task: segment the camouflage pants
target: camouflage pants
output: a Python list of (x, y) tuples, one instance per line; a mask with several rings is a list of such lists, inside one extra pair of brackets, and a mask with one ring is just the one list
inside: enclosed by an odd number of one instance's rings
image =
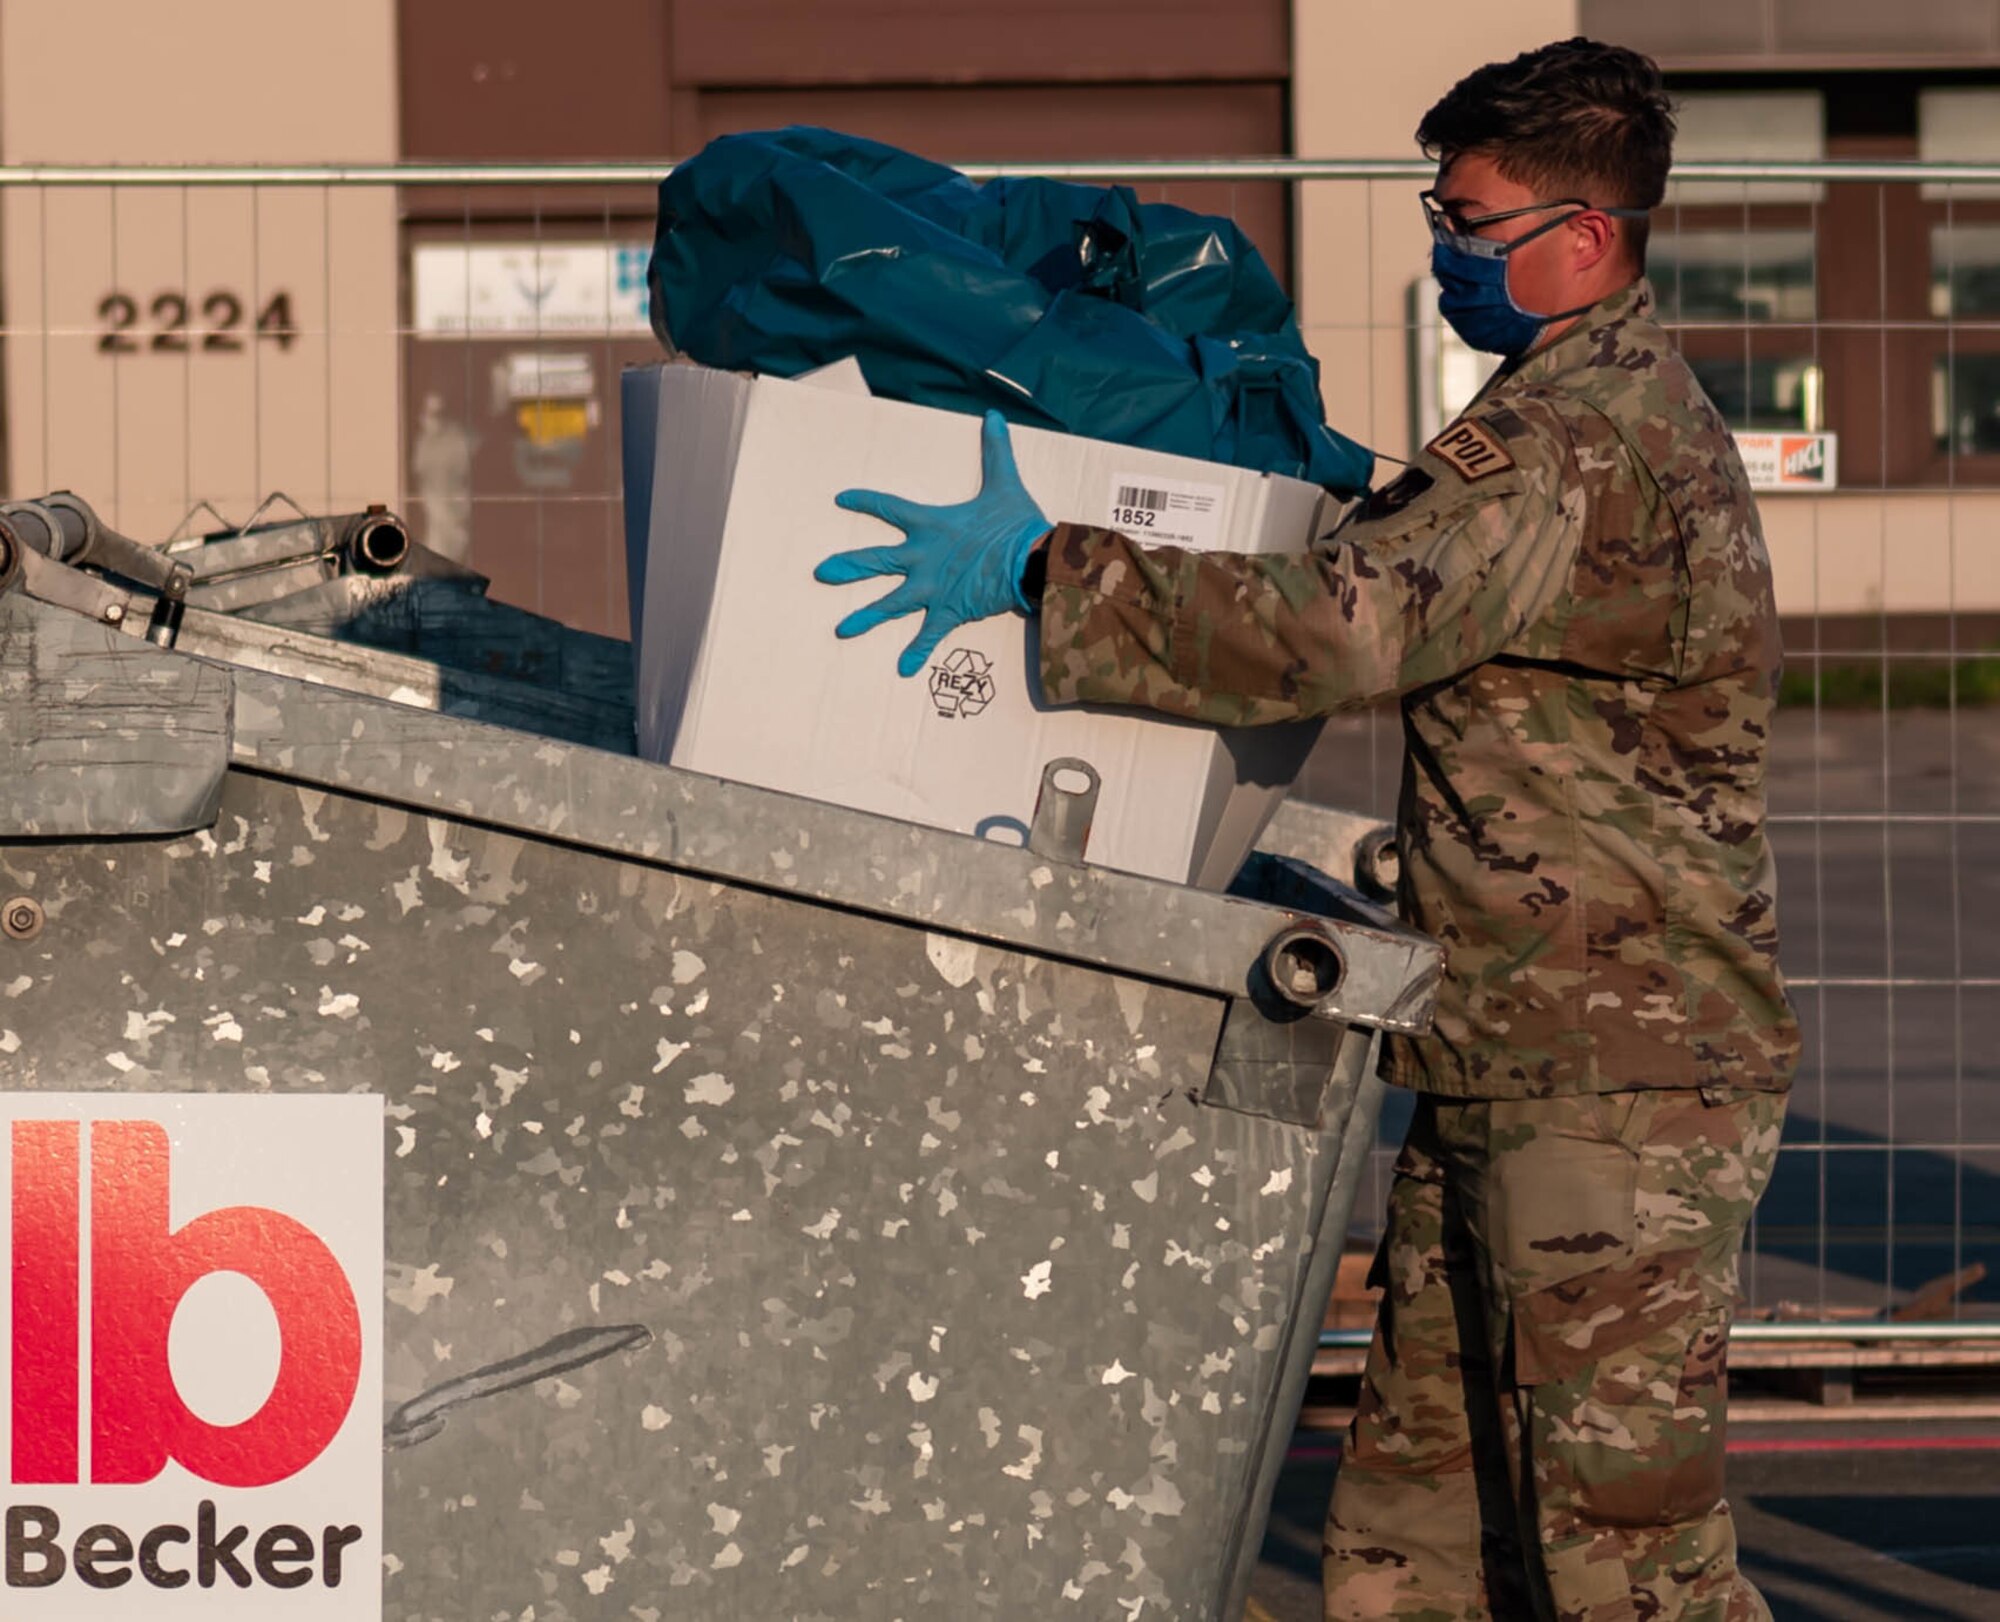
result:
[(1490, 1618), (1585, 1622), (1769, 1622), (1765, 1602), (1737, 1571), (1733, 1525), (1722, 1495), (1728, 1335), (1743, 1231), (1772, 1171), (1785, 1104), (1782, 1095), (1644, 1091), (1528, 1101), (1420, 1100), (1390, 1193), (1388, 1227), (1375, 1267), (1385, 1293), (1325, 1532), (1326, 1617), (1441, 1622)]

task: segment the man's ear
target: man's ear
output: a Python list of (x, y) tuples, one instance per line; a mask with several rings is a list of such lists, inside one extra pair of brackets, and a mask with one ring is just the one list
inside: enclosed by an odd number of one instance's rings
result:
[(1610, 217), (1601, 211), (1591, 210), (1579, 214), (1569, 223), (1573, 270), (1580, 272), (1592, 270), (1618, 249), (1619, 239)]

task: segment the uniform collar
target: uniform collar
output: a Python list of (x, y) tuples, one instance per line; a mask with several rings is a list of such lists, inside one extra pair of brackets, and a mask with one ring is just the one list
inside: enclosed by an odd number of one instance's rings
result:
[(1650, 318), (1655, 308), (1655, 296), (1649, 280), (1643, 276), (1595, 304), (1561, 334), (1528, 351), (1511, 368), (1503, 367), (1501, 372), (1510, 379), (1525, 382), (1545, 381), (1587, 363), (1587, 357), (1600, 348), (1604, 329), (1621, 322)]

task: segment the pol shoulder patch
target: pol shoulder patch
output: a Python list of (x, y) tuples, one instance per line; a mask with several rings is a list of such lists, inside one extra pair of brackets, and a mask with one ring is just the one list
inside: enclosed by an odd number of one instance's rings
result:
[(1511, 469), (1516, 465), (1502, 442), (1481, 423), (1462, 418), (1432, 440), (1424, 449), (1471, 482)]

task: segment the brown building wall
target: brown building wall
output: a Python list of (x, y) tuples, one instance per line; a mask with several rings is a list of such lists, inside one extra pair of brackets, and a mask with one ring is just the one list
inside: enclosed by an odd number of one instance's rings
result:
[(1931, 66), (1960, 69), (2000, 64), (2000, 0), (1920, 0), (1914, 4), (1885, 4), (1878, 0), (1585, 0), (1579, 3), (1582, 32), (1652, 53), (1670, 70), (1841, 67)]

